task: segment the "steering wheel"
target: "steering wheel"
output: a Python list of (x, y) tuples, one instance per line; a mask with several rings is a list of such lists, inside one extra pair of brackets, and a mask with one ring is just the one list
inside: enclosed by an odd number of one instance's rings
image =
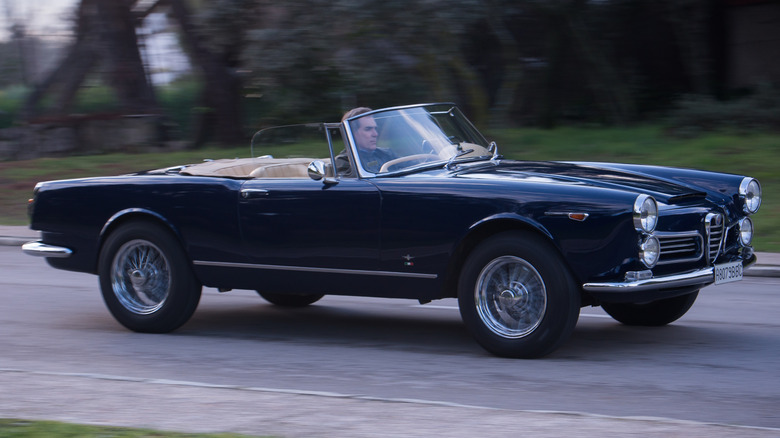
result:
[(426, 154), (434, 154), (435, 152), (434, 148), (430, 141), (426, 139), (422, 140), (422, 146), (421, 150)]
[(417, 160), (421, 160), (421, 162), (440, 160), (439, 156), (435, 154), (414, 154), (412, 155), (405, 156), (390, 160), (382, 165), (379, 172), (386, 172), (391, 167), (395, 165), (411, 161)]

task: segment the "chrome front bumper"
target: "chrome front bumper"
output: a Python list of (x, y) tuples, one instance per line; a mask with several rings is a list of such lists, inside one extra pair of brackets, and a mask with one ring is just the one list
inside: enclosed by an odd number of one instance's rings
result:
[(626, 282), (585, 283), (582, 288), (589, 292), (635, 292), (658, 289), (663, 289), (678, 288), (697, 285), (703, 286), (714, 282), (714, 267), (709, 267), (703, 269), (688, 273), (653, 278)]
[[(586, 292), (603, 293), (613, 293), (617, 294), (624, 293), (640, 292), (654, 290), (672, 289), (696, 286), (705, 286), (715, 282), (715, 267), (707, 267), (696, 271), (633, 281), (584, 283), (583, 288)], [(747, 268), (756, 262), (756, 255), (752, 255), (748, 260), (743, 260), (743, 267)]]
[(71, 249), (63, 247), (45, 244), (39, 241), (31, 241), (22, 245), (22, 250), (25, 254), (42, 257), (61, 258), (68, 258), (73, 252)]

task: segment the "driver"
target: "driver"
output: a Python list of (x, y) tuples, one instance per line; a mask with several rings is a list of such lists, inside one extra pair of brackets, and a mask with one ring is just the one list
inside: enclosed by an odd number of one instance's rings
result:
[[(364, 169), (370, 172), (378, 173), (383, 164), (398, 157), (392, 150), (385, 148), (381, 148), (377, 147), (377, 141), (378, 135), (377, 124), (373, 117), (369, 115), (357, 119), (352, 122), (353, 137), (356, 144), (360, 161)], [(336, 162), (339, 173), (348, 176), (354, 176), (351, 171), (349, 160), (345, 150), (336, 157)], [(372, 111), (369, 107), (358, 107), (346, 112), (342, 118), (342, 122), (349, 118)]]

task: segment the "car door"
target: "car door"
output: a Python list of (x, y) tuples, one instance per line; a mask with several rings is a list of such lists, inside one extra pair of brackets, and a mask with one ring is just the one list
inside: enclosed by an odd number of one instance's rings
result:
[(380, 200), (378, 190), (370, 183), (356, 179), (343, 180), (335, 184), (328, 184), (306, 178), (296, 179), (259, 178), (246, 181), (242, 186), (239, 204), (239, 220), (247, 263), (242, 273), (257, 281), (255, 289), (274, 292), (313, 293), (357, 293), (371, 286), (372, 272), (377, 270), (379, 253), (379, 224)]
[(307, 178), (293, 179), (258, 178), (244, 182), (239, 201), (239, 218), (245, 253), (251, 262), (281, 268), (373, 269), (378, 256), (379, 234), (379, 193), (373, 184), (357, 179), (346, 179), (334, 184), (329, 184)]
[[(238, 211), (243, 250), (252, 279), (258, 279), (264, 288), (281, 289), (277, 292), (287, 292), (296, 287), (300, 293), (311, 293), (311, 289), (330, 289), (319, 294), (335, 289), (357, 290), (371, 287), (371, 272), (378, 270), (380, 195), (375, 186), (367, 181), (354, 178), (327, 178), (318, 181), (305, 176), (281, 177), (260, 172), (257, 177), (244, 182), (239, 192)], [(331, 156), (320, 160), (331, 165), (334, 154), (345, 147), (340, 132), (340, 124), (292, 126), (262, 131), (256, 134), (252, 149), (279, 158), (289, 151), (307, 151), (315, 156)]]

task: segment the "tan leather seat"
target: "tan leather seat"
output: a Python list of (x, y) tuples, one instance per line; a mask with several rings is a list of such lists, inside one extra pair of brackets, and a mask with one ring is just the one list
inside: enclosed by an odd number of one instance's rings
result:
[(250, 176), (256, 178), (299, 178), (308, 176), (307, 167), (305, 164), (293, 163), (280, 163), (276, 164), (272, 164), (260, 167), (254, 170), (250, 174)]
[[(303, 177), (307, 176), (307, 166), (315, 159), (309, 158), (288, 158), (278, 159), (262, 157), (256, 158), (224, 159), (209, 161), (188, 166), (180, 173), (196, 176), (222, 176), (244, 178), (249, 177), (253, 171), (257, 171), (262, 177), (274, 177), (278, 178), (291, 177)], [(261, 168), (279, 166), (262, 172)]]
[(252, 170), (257, 168), (261, 163), (254, 159), (223, 159), (200, 163), (187, 167), (183, 173), (196, 176), (218, 176), (241, 177), (246, 177)]

